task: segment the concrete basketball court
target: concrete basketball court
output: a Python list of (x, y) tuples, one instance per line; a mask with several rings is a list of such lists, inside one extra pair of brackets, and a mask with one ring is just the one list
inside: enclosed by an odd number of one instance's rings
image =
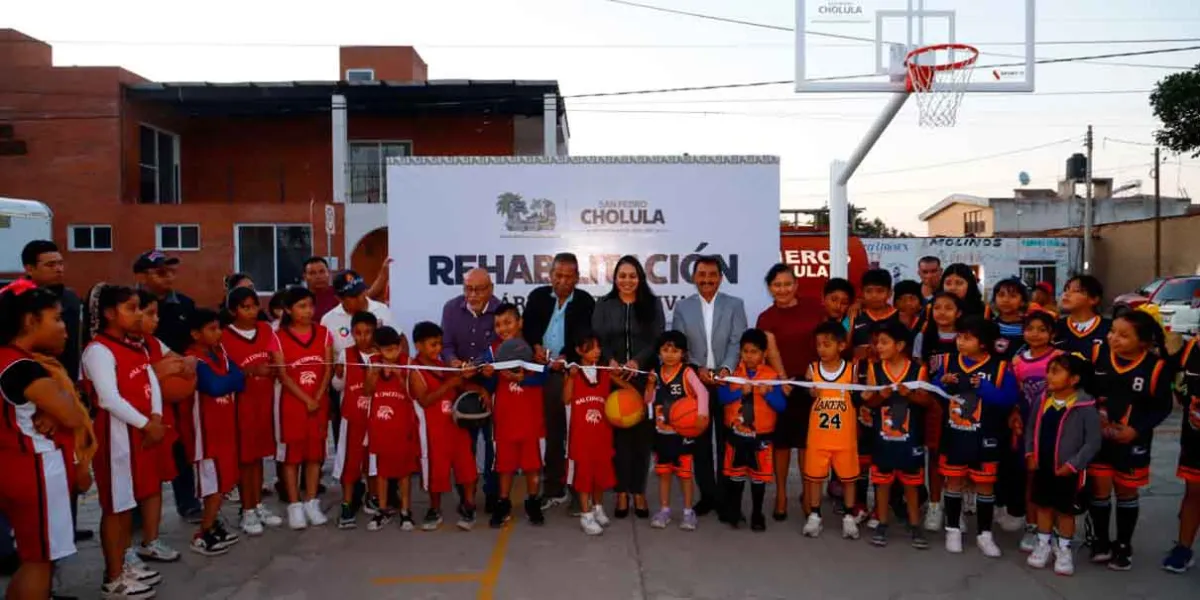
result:
[[(603, 537), (587, 538), (565, 510), (555, 509), (544, 528), (534, 528), (522, 520), (498, 532), (483, 524), (470, 533), (461, 532), (450, 525), (435, 533), (403, 532), (395, 525), (382, 532), (366, 532), (364, 518), (357, 530), (339, 531), (332, 524), (298, 533), (283, 529), (241, 542), (223, 557), (205, 558), (186, 549), (192, 528), (176, 519), (171, 508), (163, 526), (164, 539), (184, 554), (180, 562), (160, 567), (165, 579), (158, 589), (162, 598), (217, 599), (520, 599), (524, 598), (621, 599), (866, 598), (933, 599), (1196, 598), (1200, 585), (1200, 568), (1182, 576), (1165, 573), (1157, 566), (1176, 535), (1176, 513), (1183, 487), (1174, 475), (1178, 445), (1179, 411), (1162, 428), (1155, 453), (1152, 484), (1142, 495), (1142, 517), (1135, 542), (1134, 571), (1119, 574), (1079, 561), (1075, 577), (1057, 577), (1050, 571), (1033, 571), (1024, 565), (1025, 556), (1016, 549), (1018, 534), (998, 533), (1005, 557), (995, 560), (985, 559), (967, 536), (966, 553), (954, 557), (943, 550), (941, 534), (931, 535), (931, 550), (914, 551), (893, 525), (892, 545), (884, 549), (840, 538), (840, 523), (826, 510), (827, 530), (819, 540), (803, 539), (794, 499), (789, 522), (768, 522), (768, 532), (731, 531), (712, 516), (704, 517), (697, 532), (651, 530), (645, 520), (615, 521)], [(97, 540), (83, 544), (62, 570), (63, 592), (96, 598), (103, 567)], [(96, 529), (100, 512), (94, 496), (81, 506), (82, 525)], [(338, 490), (332, 486), (324, 501), (331, 516), (336, 510)], [(427, 506), (418, 492), (415, 515), (419, 520)], [(226, 518), (233, 523), (234, 510), (226, 509)], [(797, 472), (790, 489), (799, 490)]]

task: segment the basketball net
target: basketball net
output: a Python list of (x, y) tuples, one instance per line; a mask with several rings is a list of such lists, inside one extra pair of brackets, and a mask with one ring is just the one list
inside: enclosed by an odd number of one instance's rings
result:
[[(935, 128), (955, 126), (957, 119), (957, 111), (973, 73), (975, 64), (979, 54), (976, 48), (963, 44), (942, 44), (915, 49), (907, 54), (905, 61), (907, 90), (917, 99), (920, 126)], [(963, 55), (967, 57), (956, 61), (957, 55)]]

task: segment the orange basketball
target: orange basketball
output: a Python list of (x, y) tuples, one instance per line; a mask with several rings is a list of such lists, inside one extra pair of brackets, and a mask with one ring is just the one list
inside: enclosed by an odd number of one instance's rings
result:
[(668, 417), (668, 424), (680, 435), (687, 438), (696, 438), (703, 434), (709, 423), (709, 417), (700, 415), (698, 409), (698, 400), (688, 395), (673, 402)]
[(624, 389), (618, 389), (610, 394), (606, 402), (605, 409), (606, 419), (616, 428), (629, 428), (642, 421), (645, 416), (645, 406), (642, 396), (634, 390)]
[(163, 378), (160, 382), (160, 386), (164, 402), (179, 402), (191, 399), (196, 389), (196, 385), (197, 381), (195, 375), (173, 375)]

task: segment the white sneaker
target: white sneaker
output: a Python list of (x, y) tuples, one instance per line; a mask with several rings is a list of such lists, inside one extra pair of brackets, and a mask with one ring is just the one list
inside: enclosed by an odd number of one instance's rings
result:
[(1049, 542), (1044, 543), (1039, 541), (1031, 552), (1026, 561), (1027, 565), (1036, 569), (1043, 569), (1048, 563), (1052, 552), (1052, 548)]
[(260, 523), (268, 527), (280, 527), (283, 523), (283, 519), (261, 503), (256, 506), (254, 510)]
[(143, 600), (155, 598), (156, 592), (153, 587), (140, 583), (129, 577), (124, 575), (111, 582), (102, 584), (100, 597), (104, 600)]
[(264, 528), (257, 515), (256, 511), (252, 510), (242, 511), (240, 523), (240, 527), (243, 532), (250, 536), (258, 536), (263, 534)]
[(817, 538), (821, 533), (823, 526), (821, 515), (815, 513), (810, 513), (803, 528), (802, 533), (805, 537)]
[(146, 564), (132, 546), (126, 549), (124, 556), (124, 564), (128, 566), (131, 565), (141, 569), (146, 569)]
[(585, 534), (592, 536), (596, 536), (601, 535), (604, 531), (603, 527), (598, 523), (594, 512), (588, 512), (582, 514), (580, 518), (580, 525)]
[(320, 526), (325, 524), (328, 520), (321, 509), (319, 500), (314, 498), (308, 501), (303, 504), (303, 513), (309, 524), (315, 526)]
[(601, 504), (595, 504), (592, 513), (594, 516), (596, 522), (602, 527), (608, 527), (610, 524), (610, 520)]
[(859, 538), (860, 534), (857, 521), (854, 516), (848, 514), (843, 517), (842, 524), (842, 538), (856, 540)]
[(1021, 531), (1025, 525), (1025, 521), (1024, 517), (1019, 517), (1010, 515), (1006, 507), (999, 512), (995, 519), (996, 524), (1005, 532), (1014, 532)]
[(1054, 571), (1057, 575), (1068, 576), (1073, 575), (1074, 569), (1073, 553), (1071, 547), (1059, 544), (1054, 547), (1055, 560), (1054, 565)]
[(936, 532), (942, 529), (944, 518), (943, 508), (941, 504), (931, 502), (928, 506), (925, 517), (924, 524), (925, 531)]
[(145, 566), (142, 560), (146, 560), (156, 562), (173, 562), (180, 559), (180, 553), (168, 546), (159, 539), (146, 543), (140, 544), (134, 549), (138, 558), (143, 559), (138, 561), (143, 568)]
[(948, 553), (959, 554), (963, 552), (962, 539), (962, 531), (959, 529), (946, 527), (945, 532), (945, 548)]
[(294, 530), (302, 530), (308, 527), (308, 523), (305, 516), (304, 506), (300, 503), (292, 503), (287, 506), (288, 523), (289, 527)]
[(1002, 551), (995, 542), (991, 531), (984, 531), (976, 534), (976, 541), (978, 548), (982, 551), (984, 555), (990, 558), (998, 558), (1002, 556)]
[(159, 572), (151, 570), (145, 567), (144, 563), (140, 563), (140, 566), (126, 561), (123, 571), (123, 576), (131, 581), (144, 585), (151, 586), (155, 586), (162, 582), (162, 576)]

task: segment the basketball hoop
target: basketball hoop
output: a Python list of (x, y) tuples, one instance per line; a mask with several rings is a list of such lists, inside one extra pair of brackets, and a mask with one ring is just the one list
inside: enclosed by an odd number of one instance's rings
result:
[[(916, 97), (919, 109), (919, 124), (924, 127), (950, 127), (955, 125), (957, 110), (971, 78), (979, 53), (975, 47), (957, 43), (948, 43), (921, 47), (909, 52), (905, 59), (907, 91)], [(965, 53), (967, 58), (957, 59), (957, 53)]]

